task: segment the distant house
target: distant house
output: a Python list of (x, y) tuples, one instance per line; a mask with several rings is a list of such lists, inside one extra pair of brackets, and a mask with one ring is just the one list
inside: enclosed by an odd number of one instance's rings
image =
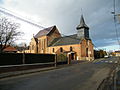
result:
[(49, 27), (39, 31), (31, 40), (29, 47), (29, 51), (26, 52), (33, 53), (47, 53), (60, 55), (63, 54), (67, 56), (67, 57), (72, 59), (73, 60), (93, 60), (94, 58), (94, 54), (93, 45), (92, 41), (89, 36), (89, 28), (85, 23), (83, 16), (82, 14), (81, 18), (80, 23), (76, 28), (77, 30), (77, 34), (75, 34), (67, 36), (62, 37), (62, 36), (59, 31), (57, 27), (55, 26)]
[(16, 53), (17, 51), (17, 49), (11, 46), (6, 46), (6, 47), (3, 51), (3, 52), (8, 53)]
[(120, 56), (120, 51), (116, 51), (114, 52), (115, 56)]

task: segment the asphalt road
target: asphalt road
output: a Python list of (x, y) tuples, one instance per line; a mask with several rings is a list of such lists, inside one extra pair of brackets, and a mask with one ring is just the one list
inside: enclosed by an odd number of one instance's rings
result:
[[(62, 68), (49, 71), (43, 72), (35, 73), (24, 75), (13, 77), (12, 77), (5, 79), (1, 79), (0, 82), (0, 90), (96, 90), (99, 85), (103, 79), (107, 77), (116, 60), (115, 58), (108, 58), (106, 59), (96, 60), (92, 62), (88, 62), (77, 64), (76, 64)], [(110, 62), (109, 61), (114, 61), (112, 62), (108, 63)], [(104, 62), (104, 61), (108, 61), (108, 62)]]

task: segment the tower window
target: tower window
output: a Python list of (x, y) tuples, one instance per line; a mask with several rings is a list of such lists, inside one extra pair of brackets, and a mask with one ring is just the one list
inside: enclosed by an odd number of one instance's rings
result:
[(63, 48), (61, 46), (60, 51), (61, 52), (63, 52)]

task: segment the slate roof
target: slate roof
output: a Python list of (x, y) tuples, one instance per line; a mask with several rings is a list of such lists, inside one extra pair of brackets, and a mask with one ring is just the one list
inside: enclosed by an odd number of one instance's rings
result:
[(89, 29), (89, 28), (85, 23), (83, 16), (82, 14), (81, 17), (80, 23), (77, 27), (77, 29), (85, 28)]
[(50, 47), (52, 46), (56, 46), (67, 45), (78, 44), (82, 41), (81, 40), (77, 38), (77, 34), (72, 35), (68, 36), (67, 36), (54, 39), (52, 43), (49, 45)]
[(39, 31), (34, 37), (37, 38), (41, 36), (48, 35), (50, 32), (55, 26), (50, 26), (52, 27), (49, 27)]

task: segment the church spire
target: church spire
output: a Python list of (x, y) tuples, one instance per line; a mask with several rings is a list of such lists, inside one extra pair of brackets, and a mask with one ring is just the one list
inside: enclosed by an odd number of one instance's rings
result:
[(89, 28), (85, 23), (83, 16), (82, 14), (81, 17), (80, 24), (76, 27), (77, 31), (77, 36), (79, 39), (86, 38), (84, 39), (89, 39)]
[(83, 15), (81, 15), (80, 24), (78, 25), (76, 29), (78, 30), (79, 29), (84, 28), (89, 29), (89, 28), (85, 23)]

